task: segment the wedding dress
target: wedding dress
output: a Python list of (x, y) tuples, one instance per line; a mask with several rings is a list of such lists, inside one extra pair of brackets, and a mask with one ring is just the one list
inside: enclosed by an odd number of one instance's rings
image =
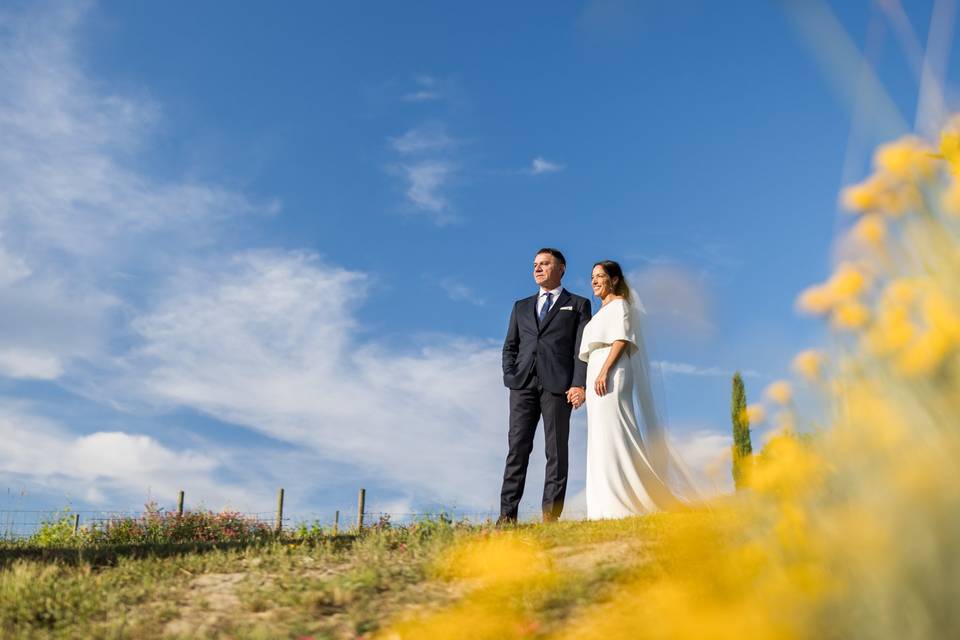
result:
[[(654, 403), (648, 362), (640, 325), (638, 309), (624, 299), (616, 299), (601, 307), (584, 328), (579, 357), (588, 363), (586, 392), (587, 428), (586, 502), (588, 519), (618, 518), (672, 508), (684, 503), (668, 484), (672, 456)], [(596, 395), (594, 383), (608, 356), (613, 341), (624, 340), (629, 343), (609, 372), (606, 395)], [(639, 422), (634, 406), (635, 396), (640, 416)]]

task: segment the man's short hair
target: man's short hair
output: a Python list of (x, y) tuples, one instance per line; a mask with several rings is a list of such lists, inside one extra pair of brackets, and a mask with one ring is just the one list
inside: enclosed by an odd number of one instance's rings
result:
[(566, 261), (564, 256), (561, 251), (555, 248), (545, 247), (547, 248), (542, 248), (534, 255), (547, 254), (551, 255), (556, 258), (559, 263), (565, 267), (566, 267)]

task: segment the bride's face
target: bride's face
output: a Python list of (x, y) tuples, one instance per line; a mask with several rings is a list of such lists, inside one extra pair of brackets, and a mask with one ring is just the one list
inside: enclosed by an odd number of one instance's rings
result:
[(601, 265), (596, 265), (593, 270), (591, 282), (594, 295), (601, 299), (613, 292), (613, 282)]

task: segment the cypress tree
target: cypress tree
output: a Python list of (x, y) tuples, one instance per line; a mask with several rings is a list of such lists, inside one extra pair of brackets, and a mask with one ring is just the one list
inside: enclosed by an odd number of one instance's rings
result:
[(752, 453), (752, 447), (750, 437), (750, 424), (746, 409), (747, 405), (745, 387), (739, 371), (734, 374), (733, 379), (731, 413), (733, 429), (732, 460), (732, 472), (735, 486), (738, 490), (745, 484), (745, 471)]

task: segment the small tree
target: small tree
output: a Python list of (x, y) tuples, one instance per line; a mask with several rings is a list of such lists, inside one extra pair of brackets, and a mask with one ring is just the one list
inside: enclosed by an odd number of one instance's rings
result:
[(731, 414), (733, 429), (732, 460), (732, 472), (735, 486), (738, 490), (745, 484), (745, 470), (752, 454), (752, 446), (750, 436), (750, 425), (747, 410), (747, 405), (745, 389), (741, 374), (738, 370), (733, 377)]

